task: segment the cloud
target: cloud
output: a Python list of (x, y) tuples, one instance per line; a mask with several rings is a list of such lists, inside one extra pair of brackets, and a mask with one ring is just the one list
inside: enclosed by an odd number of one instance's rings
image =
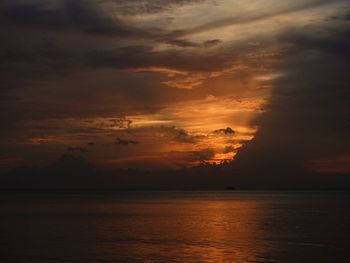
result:
[(29, 1), (25, 3), (18, 1), (10, 1), (6, 0), (0, 7), (0, 20), (3, 25), (18, 26), (30, 28), (58, 30), (66, 29), (64, 30), (77, 30), (86, 33), (106, 35), (115, 35), (117, 36), (139, 34), (142, 33), (124, 24), (118, 19), (110, 17), (96, 2), (79, 0), (72, 1), (66, 0), (58, 1), (58, 5), (54, 5), (51, 1)]
[(73, 152), (86, 153), (87, 151), (87, 149), (82, 147), (78, 147), (70, 146), (66, 148), (66, 151), (69, 152)]
[(164, 136), (170, 140), (181, 143), (194, 143), (198, 141), (199, 139), (199, 137), (191, 135), (184, 129), (173, 126), (163, 126), (159, 128), (159, 130), (162, 134)]
[[(231, 26), (238, 25), (240, 26), (248, 24), (255, 24), (262, 21), (277, 17), (285, 16), (289, 16), (295, 13), (333, 4), (339, 2), (343, 2), (343, 0), (339, 0), (332, 3), (326, 0), (313, 0), (306, 3), (304, 2), (295, 1), (295, 3), (290, 3), (286, 5), (275, 6), (275, 3), (272, 2), (272, 7), (265, 12), (261, 12), (261, 10), (254, 10), (253, 12), (245, 13), (239, 13), (232, 15), (228, 17), (224, 17), (198, 25), (192, 27), (182, 31), (178, 31), (176, 37), (181, 37), (185, 35), (197, 34)], [(259, 8), (259, 5), (254, 6)]]
[[(336, 156), (347, 156), (349, 147), (345, 135), (349, 133), (348, 116), (349, 28), (345, 1), (309, 1), (287, 1), (282, 4), (272, 1), (251, 4), (239, 3), (231, 11), (232, 3), (224, 1), (219, 3), (181, 0), (126, 0), (114, 1), (80, 0), (76, 1), (62, 0), (5, 0), (0, 2), (0, 36), (2, 40), (0, 47), (0, 117), (2, 121), (0, 132), (0, 154), (14, 153), (9, 158), (35, 163), (38, 159), (49, 162), (68, 145), (87, 145), (90, 157), (100, 161), (123, 164), (147, 160), (149, 167), (158, 162), (173, 168), (200, 160), (231, 156), (236, 145), (242, 143), (234, 170), (256, 176), (266, 170), (266, 174), (282, 174), (286, 168), (289, 174), (301, 173), (328, 160), (337, 160)], [(131, 147), (93, 147), (89, 142), (99, 145), (111, 145), (117, 135), (116, 145), (135, 145)], [(264, 100), (269, 100), (262, 117), (251, 119), (260, 113)], [(66, 149), (71, 153), (83, 152), (81, 147), (71, 146)], [(258, 129), (254, 142), (248, 143)], [(324, 20), (333, 15), (338, 19)], [(263, 33), (256, 28), (265, 28)], [(210, 94), (209, 100), (202, 102)]]
[(126, 129), (130, 128), (133, 121), (129, 119), (121, 118), (115, 118), (113, 119), (109, 119), (110, 125), (112, 127), (114, 127), (122, 129)]
[(199, 3), (206, 0), (144, 0), (141, 2), (138, 0), (120, 0), (113, 3), (117, 11), (126, 15), (134, 16), (135, 15), (155, 14), (163, 12), (186, 5), (189, 5)]
[(211, 39), (213, 40), (208, 40), (203, 43), (203, 46), (209, 47), (217, 45), (222, 42), (218, 39)]
[(313, 160), (307, 163), (307, 167), (311, 169), (320, 173), (350, 174), (350, 155), (346, 155), (342, 156), (335, 156), (330, 159)]
[(208, 149), (203, 149), (199, 151), (194, 151), (191, 153), (195, 161), (205, 162), (212, 159), (215, 155), (215, 151), (213, 149), (207, 148)]
[(172, 80), (164, 81), (162, 83), (172, 88), (183, 89), (192, 89), (197, 87), (203, 84), (203, 82), (209, 77), (204, 74), (193, 74), (191, 75), (186, 77), (182, 77), (178, 78)]
[(171, 39), (173, 40), (169, 40), (165, 42), (172, 45), (175, 45), (181, 47), (198, 47), (198, 44), (187, 40), (185, 39)]
[(173, 77), (179, 75), (186, 75), (189, 73), (186, 71), (182, 71), (180, 70), (163, 67), (146, 67), (142, 68), (137, 68), (132, 71), (137, 72), (145, 72), (156, 73), (165, 74), (169, 77)]
[(189, 52), (179, 52), (176, 50), (171, 49), (167, 50), (154, 50), (152, 46), (148, 45), (131, 45), (123, 47), (106, 49), (93, 50), (87, 53), (84, 59), (87, 65), (94, 67), (102, 67), (120, 69), (130, 69), (159, 67), (166, 68), (175, 69), (179, 71), (202, 71), (206, 72), (215, 71), (224, 67), (226, 63), (226, 59), (231, 59), (232, 63), (236, 59), (236, 54), (228, 54), (228, 57), (217, 54), (209, 54), (203, 53), (195, 55)]
[[(172, 38), (171, 33), (169, 37), (171, 39), (167, 40), (166, 39), (167, 37), (164, 38), (164, 42), (168, 44), (176, 46), (185, 48), (206, 47), (212, 47), (217, 45), (221, 43), (222, 42), (218, 39), (215, 39), (207, 40), (201, 43), (194, 42), (186, 39), (180, 39), (182, 38), (176, 39), (178, 38)], [(162, 40), (162, 38), (159, 39)]]
[(138, 144), (139, 143), (138, 141), (130, 140), (120, 139), (122, 138), (117, 138), (115, 142), (114, 141), (114, 145), (120, 145), (125, 146)]
[(51, 164), (41, 167), (26, 166), (24, 167), (13, 169), (0, 177), (0, 188), (3, 189), (88, 189), (169, 189), (177, 190), (188, 189), (223, 189), (228, 185), (232, 185), (231, 177), (220, 173), (216, 174), (210, 174), (203, 172), (197, 172), (193, 173), (189, 170), (173, 171), (168, 171), (164, 177), (164, 171), (152, 172), (136, 169), (100, 169), (100, 167), (87, 159), (81, 157), (70, 155), (63, 155)]
[(235, 152), (235, 148), (231, 145), (227, 145), (229, 146), (225, 146), (223, 153), (225, 154), (233, 152)]
[[(292, 46), (289, 56), (285, 58), (285, 63), (281, 69), (286, 74), (274, 82), (274, 89), (264, 114), (257, 118), (254, 123), (260, 127), (253, 141), (240, 149), (236, 157), (236, 165), (241, 173), (250, 174), (252, 180), (265, 185), (258, 177), (262, 172), (266, 175), (264, 181), (281, 185), (294, 184), (322, 184), (316, 180), (311, 180), (310, 174), (317, 173), (317, 167), (331, 167), (329, 160), (335, 160), (340, 156), (348, 156), (350, 147), (348, 136), (350, 129), (349, 117), (350, 113), (349, 105), (350, 94), (348, 89), (350, 65), (349, 61), (350, 51), (350, 31), (347, 25), (343, 30), (329, 32), (326, 28), (319, 27), (300, 30), (283, 34), (280, 39)], [(337, 184), (332, 174), (328, 176), (327, 182), (331, 185)], [(332, 171), (338, 170), (332, 165)], [(324, 166), (320, 164), (324, 160)]]
[[(52, 1), (6, 1), (0, 7), (0, 20), (2, 24), (0, 35), (4, 40), (0, 48), (0, 78), (2, 79), (1, 92), (6, 89), (19, 88), (30, 86), (35, 82), (46, 82), (72, 75), (83, 68), (89, 70), (99, 68), (128, 69), (145, 68), (170, 68), (178, 72), (182, 71), (181, 65), (192, 65), (192, 63), (183, 63), (184, 59), (193, 62), (193, 55), (183, 56), (172, 50), (158, 51), (153, 50), (154, 44), (168, 42), (177, 43), (176, 39), (157, 29), (139, 29), (125, 23), (108, 13), (101, 2), (93, 1), (60, 1), (56, 3)], [(122, 39), (124, 44), (116, 46), (104, 37), (111, 36), (115, 39)], [(130, 44), (136, 39), (148, 39), (144, 45), (136, 46)], [(202, 62), (195, 63), (198, 66), (209, 65), (209, 63), (201, 63), (210, 60), (204, 57)], [(86, 41), (87, 45), (81, 45), (81, 41)], [(18, 34), (13, 34), (14, 27)], [(177, 44), (186, 43), (186, 41), (181, 41)], [(80, 32), (72, 34), (72, 31)]]
[(214, 133), (219, 134), (229, 135), (233, 135), (235, 132), (232, 128), (228, 127), (224, 129), (219, 129), (214, 131)]

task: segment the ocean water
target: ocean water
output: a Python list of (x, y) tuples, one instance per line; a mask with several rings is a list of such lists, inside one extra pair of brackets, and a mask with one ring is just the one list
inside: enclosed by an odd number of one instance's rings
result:
[(139, 191), (131, 192), (75, 192), (30, 192), (0, 193), (0, 263), (12, 262), (16, 263), (35, 262), (165, 262), (332, 262), (350, 262), (350, 194), (345, 192), (267, 192), (233, 191), (211, 192), (204, 191), (184, 192)]

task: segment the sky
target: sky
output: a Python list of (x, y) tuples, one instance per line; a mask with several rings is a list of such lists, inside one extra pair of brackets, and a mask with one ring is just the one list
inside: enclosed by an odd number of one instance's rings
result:
[[(201, 168), (204, 174), (216, 173), (211, 166), (225, 167), (227, 176), (246, 176), (246, 180), (268, 185), (278, 181), (288, 182), (309, 180), (317, 184), (318, 178), (307, 179), (308, 174), (320, 174), (320, 178), (328, 175), (329, 184), (341, 184), (350, 176), (350, 96), (349, 92), (350, 52), (350, 1), (302, 0), (284, 1), (200, 0), (3, 0), (0, 4), (0, 107), (0, 173), (6, 173), (20, 167), (47, 167), (68, 156), (86, 161), (104, 169), (135, 169), (157, 173)], [(263, 170), (268, 177), (257, 177)]]

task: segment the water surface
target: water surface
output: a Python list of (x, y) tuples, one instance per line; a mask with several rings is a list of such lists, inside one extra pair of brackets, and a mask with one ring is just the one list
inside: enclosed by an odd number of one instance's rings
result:
[(349, 250), (350, 246), (350, 194), (343, 192), (254, 192), (248, 191), (200, 192), (163, 192), (159, 191), (100, 192), (73, 192), (21, 192), (0, 194), (1, 209), (0, 214), (0, 262), (184, 262), (350, 262)]

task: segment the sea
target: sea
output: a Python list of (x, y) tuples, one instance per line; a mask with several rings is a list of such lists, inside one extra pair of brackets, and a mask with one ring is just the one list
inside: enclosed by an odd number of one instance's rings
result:
[(328, 262), (332, 263), (350, 262), (350, 193), (339, 191), (328, 192), (314, 191), (171, 191), (6, 191), (0, 192), (0, 262), (26, 263), (99, 262), (248, 262)]

